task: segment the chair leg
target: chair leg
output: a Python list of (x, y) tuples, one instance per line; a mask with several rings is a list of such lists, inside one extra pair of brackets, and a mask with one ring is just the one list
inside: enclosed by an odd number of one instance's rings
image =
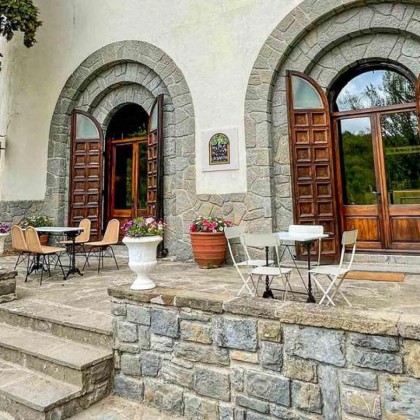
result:
[(119, 270), (119, 266), (117, 260), (115, 256), (114, 250), (113, 249), (111, 245), (109, 248), (111, 250), (112, 256), (115, 262), (117, 269), (118, 270)]
[(45, 255), (43, 255), (41, 256), (42, 260), (41, 274), (40, 283), (40, 287), (42, 284), (44, 271), (45, 259)]
[(97, 271), (99, 275), (101, 264), (101, 260), (103, 252), (103, 251), (102, 247), (98, 252), (98, 266)]
[(319, 302), (319, 304), (322, 304), (326, 298), (329, 302), (328, 304), (327, 302), (327, 306), (330, 302), (333, 305), (331, 306), (335, 306), (335, 304), (329, 294), (337, 278), (337, 276), (332, 279), (328, 276), (327, 276), (331, 282), (329, 286), (328, 286), (325, 291), (322, 286), (315, 276), (312, 276), (312, 278), (316, 281), (323, 292), (323, 296)]
[(344, 280), (344, 276), (343, 278), (341, 278), (332, 295), (331, 297), (333, 300), (335, 296), (338, 292), (345, 301), (348, 305), (349, 307), (353, 307), (353, 306), (341, 290), (341, 286)]
[(16, 263), (14, 267), (14, 269), (15, 271), (17, 267), (19, 264), (21, 256), (22, 258), (23, 253), (19, 253)]
[(51, 277), (50, 262), (50, 256), (48, 255), (46, 256), (47, 260), (47, 268), (49, 276), (50, 277)]
[[(28, 256), (27, 267), (25, 279), (24, 281), (27, 282), (29, 274), (30, 274), (31, 259), (31, 255)], [(33, 259), (35, 259), (35, 256), (33, 256)]]
[(91, 250), (90, 249), (88, 253), (85, 253), (85, 262), (83, 267), (82, 270), (83, 272), (85, 269), (87, 263), (90, 268), (89, 259), (91, 254)]

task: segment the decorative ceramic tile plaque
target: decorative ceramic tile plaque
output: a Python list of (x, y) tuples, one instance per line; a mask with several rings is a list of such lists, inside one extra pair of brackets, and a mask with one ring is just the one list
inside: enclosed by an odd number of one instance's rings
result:
[(238, 169), (238, 128), (235, 127), (229, 128), (217, 130), (212, 129), (202, 131), (202, 154), (203, 158), (202, 163), (202, 170), (207, 172), (211, 171), (234, 170)]

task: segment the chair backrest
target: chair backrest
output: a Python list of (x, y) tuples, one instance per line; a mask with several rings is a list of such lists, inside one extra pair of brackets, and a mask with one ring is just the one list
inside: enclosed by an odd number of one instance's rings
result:
[(25, 234), (21, 227), (17, 225), (13, 225), (11, 229), (11, 232), (12, 246), (14, 250), (24, 252), (28, 251), (28, 248), (25, 237)]
[(25, 232), (27, 247), (28, 247), (28, 251), (37, 254), (42, 254), (42, 249), (39, 238), (38, 233), (33, 227), (28, 227)]
[(324, 227), (321, 225), (290, 225), (288, 231), (290, 232), (288, 233), (305, 234), (303, 233), (323, 234), (324, 232)]
[(102, 241), (109, 244), (117, 244), (119, 239), (120, 225), (120, 221), (117, 219), (111, 219), (108, 223), (104, 236)]
[(261, 248), (274, 248), (276, 254), (278, 265), (281, 273), (280, 262), (279, 244), (280, 242), (277, 235), (273, 233), (269, 233), (267, 234), (244, 234), (243, 236), (244, 244), (246, 248), (250, 247)]
[(225, 227), (224, 229), (224, 233), (227, 240), (232, 239), (238, 238), (240, 239), (242, 234), (244, 233), (242, 228), (238, 226), (233, 226), (235, 227)]
[(358, 230), (356, 228), (355, 230), (347, 231), (343, 232), (342, 237), (341, 243), (342, 245), (342, 249), (340, 261), (339, 266), (342, 267), (344, 261), (344, 257), (346, 249), (346, 247), (352, 246), (351, 256), (350, 261), (346, 269), (350, 270), (351, 266), (352, 266), (355, 254), (356, 248), (356, 243), (358, 234)]
[(76, 237), (76, 242), (82, 243), (87, 242), (89, 241), (90, 237), (91, 226), (91, 222), (89, 219), (85, 218), (85, 219), (80, 220), (79, 227), (84, 229), (82, 233)]

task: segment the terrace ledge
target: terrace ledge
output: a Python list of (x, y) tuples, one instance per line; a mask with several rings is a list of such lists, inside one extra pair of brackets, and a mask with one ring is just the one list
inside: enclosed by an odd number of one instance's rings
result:
[(226, 313), (245, 316), (278, 320), (283, 323), (343, 330), (369, 334), (398, 336), (420, 340), (420, 315), (381, 311), (331, 307), (295, 302), (284, 302), (270, 299), (239, 297), (173, 288), (159, 287), (155, 289), (143, 291), (133, 291), (127, 286), (112, 287), (108, 289), (108, 294), (115, 300), (133, 301), (147, 305), (151, 304), (179, 308), (189, 308), (217, 314)]

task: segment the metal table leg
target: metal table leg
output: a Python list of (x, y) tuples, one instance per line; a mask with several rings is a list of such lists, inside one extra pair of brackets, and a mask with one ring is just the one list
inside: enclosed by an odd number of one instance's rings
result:
[(303, 242), (303, 246), (304, 246), (307, 252), (307, 259), (308, 279), (308, 292), (307, 303), (315, 303), (315, 299), (312, 292), (312, 287), (311, 276), (309, 272), (311, 268), (311, 263), (310, 250), (314, 242), (315, 241), (311, 241), (307, 242)]
[[(264, 292), (262, 297), (265, 298), (270, 298), (274, 299), (274, 296), (270, 286), (269, 276), (266, 276), (266, 280), (265, 278), (266, 284), (266, 289)], [(267, 247), (265, 247), (266, 259), (266, 265), (268, 268), (269, 262), (269, 248)]]
[(72, 250), (70, 255), (70, 260), (69, 269), (67, 273), (64, 277), (64, 281), (65, 280), (72, 274), (78, 274), (83, 277), (83, 273), (76, 267), (76, 257), (75, 248), (76, 244), (75, 243), (75, 239), (78, 233), (76, 232), (72, 232), (67, 235), (71, 238), (72, 242), (72, 246), (71, 244)]

